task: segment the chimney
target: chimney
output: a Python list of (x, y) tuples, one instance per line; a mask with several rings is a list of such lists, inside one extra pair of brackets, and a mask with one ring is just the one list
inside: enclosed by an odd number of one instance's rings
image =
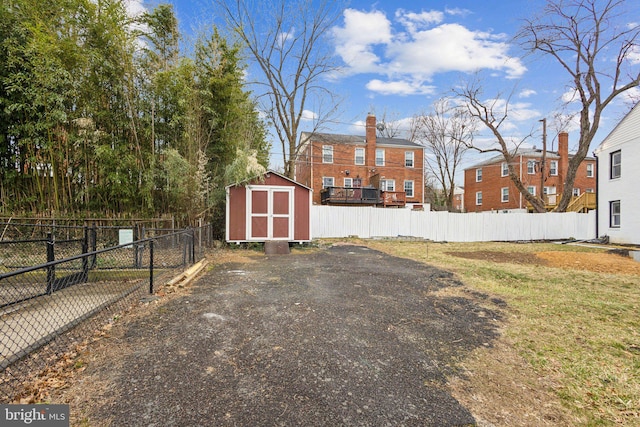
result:
[(366, 119), (366, 160), (365, 164), (370, 168), (375, 168), (376, 137), (376, 117), (373, 113), (369, 113)]
[(561, 132), (558, 136), (558, 154), (560, 158), (558, 168), (558, 172), (560, 184), (560, 188), (558, 189), (561, 194), (564, 189), (564, 182), (567, 174), (569, 158), (568, 151), (568, 132)]

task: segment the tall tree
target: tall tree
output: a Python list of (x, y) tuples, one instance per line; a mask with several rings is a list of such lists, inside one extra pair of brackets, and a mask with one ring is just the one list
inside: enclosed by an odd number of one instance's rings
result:
[(452, 210), (455, 186), (455, 175), (466, 151), (473, 141), (475, 129), (475, 123), (467, 111), (459, 107), (455, 107), (446, 99), (441, 99), (435, 102), (433, 112), (426, 114), (415, 116), (412, 121), (412, 130), (413, 140), (426, 147), (426, 166), (444, 193), (444, 205), (448, 210)]
[(637, 65), (640, 31), (640, 22), (635, 18), (637, 10), (623, 0), (549, 0), (539, 16), (527, 20), (517, 36), (524, 48), (531, 52), (538, 52), (556, 61), (568, 75), (571, 87), (575, 92), (579, 105), (578, 111), (580, 127), (577, 153), (570, 159), (562, 197), (556, 210), (564, 211), (570, 202), (576, 173), (580, 164), (588, 154), (590, 145), (598, 130), (603, 112), (616, 97), (640, 84), (640, 72)]
[(322, 39), (334, 24), (341, 13), (340, 3), (329, 0), (279, 0), (275, 1), (263, 0), (254, 1), (246, 0), (214, 0), (220, 7), (230, 26), (246, 46), (251, 56), (262, 73), (262, 79), (255, 83), (261, 84), (264, 97), (261, 104), (263, 111), (271, 122), (281, 144), (285, 174), (293, 179), (295, 160), (299, 146), (298, 133), (302, 121), (311, 104), (318, 108), (328, 104), (326, 111), (315, 111), (314, 132), (335, 113), (337, 104), (336, 97), (322, 81), (337, 70), (332, 53)]
[(473, 141), (463, 141), (471, 148), (479, 152), (495, 152), (501, 154), (508, 166), (509, 176), (514, 185), (536, 212), (541, 213), (546, 212), (545, 205), (542, 194), (535, 196), (528, 191), (527, 187), (520, 178), (519, 172), (514, 166), (517, 162), (517, 152), (520, 146), (526, 142), (531, 136), (531, 132), (523, 137), (515, 139), (505, 134), (502, 129), (507, 122), (511, 96), (508, 96), (504, 102), (499, 94), (496, 98), (488, 99), (484, 97), (483, 89), (480, 79), (475, 79), (453, 90), (455, 96), (462, 100), (471, 119), (483, 124), (490, 132), (497, 142), (497, 146), (486, 148), (481, 148), (473, 144)]

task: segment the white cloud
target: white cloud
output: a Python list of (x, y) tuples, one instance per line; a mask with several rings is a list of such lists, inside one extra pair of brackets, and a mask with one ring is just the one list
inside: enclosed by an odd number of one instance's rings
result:
[(445, 8), (445, 12), (449, 15), (458, 16), (467, 16), (473, 12), (469, 11), (471, 10), (458, 8), (454, 8)]
[(294, 38), (295, 34), (293, 28), (291, 31), (287, 32), (282, 32), (278, 34), (278, 40), (280, 47), (284, 47), (285, 43), (289, 40)]
[(442, 22), (444, 18), (444, 13), (440, 11), (434, 11), (417, 13), (413, 12), (407, 12), (402, 9), (398, 9), (395, 14), (396, 19), (412, 34), (414, 34), (422, 29), (429, 28), (433, 24), (437, 24)]
[(414, 83), (406, 81), (392, 81), (384, 82), (378, 79), (373, 79), (367, 83), (366, 88), (371, 91), (386, 95), (417, 95), (415, 94), (426, 95), (433, 94), (435, 91), (435, 87), (419, 83)]
[(635, 45), (637, 46), (632, 47), (629, 52), (628, 54), (628, 58), (631, 63), (631, 64), (635, 65), (640, 64), (640, 46)]
[(382, 12), (375, 11), (368, 13), (346, 8), (344, 12), (344, 27), (333, 27), (333, 34), (336, 45), (336, 52), (351, 70), (352, 73), (373, 72), (378, 70), (379, 57), (373, 50), (374, 46), (379, 44), (384, 45), (390, 43), (392, 39), (391, 32), (391, 24)]
[(579, 96), (578, 91), (574, 88), (570, 88), (564, 92), (561, 96), (561, 98), (562, 102), (566, 103), (577, 102), (579, 101)]
[(527, 98), (533, 95), (535, 95), (538, 93), (534, 90), (530, 89), (523, 89), (518, 95), (519, 98)]
[(416, 33), (411, 41), (391, 44), (388, 48), (388, 70), (393, 73), (408, 73), (418, 78), (426, 80), (431, 79), (434, 74), (455, 71), (460, 71), (470, 73), (480, 69), (500, 70), (505, 71), (508, 77), (516, 77), (522, 75), (526, 69), (519, 60), (509, 57), (506, 53), (508, 45), (501, 41), (495, 40), (499, 37), (490, 33), (474, 32), (458, 24), (443, 24), (434, 28)]
[(144, 2), (141, 0), (124, 0), (125, 7), (128, 15), (132, 17), (135, 17), (147, 11), (143, 4)]
[[(471, 30), (457, 23), (443, 23), (446, 13), (435, 11), (416, 13), (400, 9), (396, 11), (393, 24), (382, 11), (365, 12), (347, 8), (342, 26), (334, 27), (333, 34), (336, 52), (346, 64), (346, 74), (372, 73), (387, 76), (390, 82), (384, 83), (378, 79), (370, 81), (368, 86), (381, 93), (424, 94), (427, 87), (430, 94), (434, 88), (424, 85), (437, 74), (451, 72), (471, 73), (483, 69), (489, 69), (509, 78), (519, 78), (527, 70), (519, 59), (508, 55), (509, 45), (504, 34)], [(448, 15), (465, 13), (459, 9), (447, 11)], [(394, 23), (402, 28), (394, 32)]]
[(318, 117), (318, 115), (316, 113), (309, 110), (303, 110), (301, 118), (302, 121), (312, 121), (317, 119)]

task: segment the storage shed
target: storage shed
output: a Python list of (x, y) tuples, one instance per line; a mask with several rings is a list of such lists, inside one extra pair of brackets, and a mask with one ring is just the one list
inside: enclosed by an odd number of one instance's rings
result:
[(305, 242), (311, 240), (310, 219), (310, 213), (312, 197), (312, 190), (274, 171), (268, 171), (261, 176), (243, 183), (226, 187), (226, 242), (261, 242), (274, 241)]

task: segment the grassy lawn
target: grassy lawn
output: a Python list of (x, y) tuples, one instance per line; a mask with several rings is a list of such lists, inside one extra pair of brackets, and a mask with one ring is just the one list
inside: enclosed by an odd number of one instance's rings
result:
[[(469, 288), (506, 301), (502, 340), (523, 362), (523, 366), (507, 366), (516, 362), (493, 357), (490, 349), (479, 355), (479, 360), (469, 366), (506, 376), (525, 369), (534, 383), (544, 385), (571, 416), (571, 424), (593, 426), (626, 425), (640, 425), (640, 276), (637, 271), (623, 272), (625, 268), (613, 268), (619, 262), (625, 264), (630, 260), (619, 255), (606, 254), (602, 249), (544, 243), (435, 243), (367, 240), (359, 242), (387, 253), (423, 262), (455, 272), (459, 279)], [(591, 271), (588, 259), (594, 259), (591, 253), (615, 272)], [(538, 257), (537, 252), (565, 262), (562, 267)], [(475, 383), (475, 393), (482, 393), (483, 387)], [(532, 384), (523, 384), (521, 395)], [(483, 397), (477, 395), (472, 398), (481, 402)], [(586, 254), (588, 263), (579, 262)], [(502, 384), (512, 387), (507, 378)], [(485, 391), (489, 393), (490, 384), (485, 384)], [(514, 398), (518, 398), (517, 386)]]

